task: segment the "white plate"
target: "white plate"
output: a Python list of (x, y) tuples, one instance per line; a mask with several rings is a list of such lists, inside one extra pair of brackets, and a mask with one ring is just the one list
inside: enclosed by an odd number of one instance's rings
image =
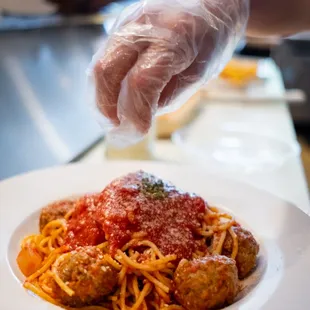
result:
[(41, 207), (54, 200), (73, 195), (100, 190), (114, 178), (129, 172), (142, 169), (172, 181), (178, 186), (189, 191), (194, 191), (210, 202), (224, 205), (250, 228), (258, 238), (262, 248), (261, 255), (266, 263), (264, 271), (258, 284), (247, 296), (226, 309), (254, 310), (258, 309), (273, 310), (305, 310), (310, 308), (310, 218), (297, 208), (265, 192), (253, 188), (247, 185), (227, 180), (220, 179), (195, 168), (143, 162), (115, 162), (102, 165), (75, 165), (44, 170), (0, 182), (0, 310), (9, 310), (27, 309), (36, 310), (49, 310), (58, 308), (29, 294), (23, 289), (20, 281), (21, 277), (15, 262), (15, 258), (18, 251), (20, 239), (27, 233), (36, 232), (38, 211)]

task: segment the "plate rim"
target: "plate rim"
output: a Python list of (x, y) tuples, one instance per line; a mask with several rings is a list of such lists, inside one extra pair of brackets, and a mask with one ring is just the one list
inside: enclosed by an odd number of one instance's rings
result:
[[(304, 210), (294, 203), (290, 201), (284, 199), (276, 194), (264, 189), (249, 183), (245, 181), (239, 180), (234, 178), (230, 175), (217, 174), (211, 171), (201, 165), (201, 167), (191, 163), (167, 162), (160, 161), (144, 160), (116, 160), (110, 161), (108, 160), (101, 163), (75, 162), (52, 166), (40, 169), (33, 170), (19, 174), (0, 180), (0, 193), (3, 186), (8, 186), (7, 184), (11, 182), (15, 182), (22, 179), (37, 175), (42, 174), (60, 171), (68, 169), (73, 169), (85, 166), (94, 167), (103, 167), (109, 165), (123, 165), (125, 166), (134, 164), (135, 165), (139, 165), (137, 164), (152, 166), (165, 167), (179, 167), (188, 169), (192, 169), (196, 173), (200, 173), (206, 175), (211, 176), (217, 179), (230, 183), (230, 182), (238, 185), (243, 186), (269, 196), (270, 198), (279, 200), (289, 205), (294, 208), (296, 208), (306, 215), (309, 216)], [(1, 210), (1, 203), (0, 205), (0, 212)]]

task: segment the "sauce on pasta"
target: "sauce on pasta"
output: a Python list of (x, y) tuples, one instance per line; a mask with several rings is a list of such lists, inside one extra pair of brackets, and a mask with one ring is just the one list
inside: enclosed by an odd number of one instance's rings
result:
[(80, 246), (89, 246), (96, 245), (102, 243), (105, 239), (105, 235), (102, 229), (102, 225), (97, 219), (95, 212), (92, 211), (92, 208), (100, 203), (100, 194), (96, 194), (94, 195), (88, 195), (77, 200), (75, 209), (71, 217), (68, 221), (67, 226), (67, 234), (65, 240), (65, 245), (69, 246), (70, 249), (74, 249)]
[(77, 208), (68, 223), (68, 237), (66, 241), (71, 247), (100, 244), (104, 239), (104, 231), (109, 241), (110, 250), (113, 254), (131, 239), (134, 233), (144, 234), (145, 238), (155, 243), (164, 255), (176, 254), (179, 259), (191, 257), (198, 247), (203, 250), (197, 240), (201, 238), (196, 231), (201, 227), (201, 222), (205, 212), (205, 202), (201, 197), (181, 191), (171, 184), (141, 172), (135, 173), (114, 181), (104, 189), (101, 194), (81, 199)]

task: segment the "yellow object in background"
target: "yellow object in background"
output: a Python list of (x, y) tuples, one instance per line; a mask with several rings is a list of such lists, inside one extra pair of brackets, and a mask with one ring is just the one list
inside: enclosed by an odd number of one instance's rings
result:
[(226, 80), (236, 86), (245, 86), (250, 82), (256, 79), (257, 79), (257, 75), (258, 63), (256, 60), (242, 59), (234, 58), (228, 63), (220, 75), (220, 78)]

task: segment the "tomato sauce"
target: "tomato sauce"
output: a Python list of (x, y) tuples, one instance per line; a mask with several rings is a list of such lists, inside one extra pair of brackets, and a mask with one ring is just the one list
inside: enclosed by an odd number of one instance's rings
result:
[(205, 202), (200, 196), (181, 191), (174, 186), (142, 171), (129, 174), (112, 182), (99, 194), (93, 197), (86, 197), (79, 202), (79, 206), (69, 222), (67, 242), (72, 246), (94, 245), (104, 241), (104, 235), (108, 239), (111, 253), (112, 255), (132, 238), (133, 233), (140, 232), (145, 233), (144, 239), (154, 242), (164, 255), (171, 254), (176, 254), (178, 258), (190, 258), (195, 250), (201, 250), (200, 238), (196, 232), (201, 226), (206, 206)]
[(69, 246), (72, 250), (80, 246), (88, 246), (97, 245), (105, 241), (105, 235), (101, 225), (96, 219), (94, 209), (100, 201), (100, 195), (88, 195), (76, 201), (75, 210), (71, 217), (68, 221), (67, 228), (67, 232), (65, 240), (65, 244)]

